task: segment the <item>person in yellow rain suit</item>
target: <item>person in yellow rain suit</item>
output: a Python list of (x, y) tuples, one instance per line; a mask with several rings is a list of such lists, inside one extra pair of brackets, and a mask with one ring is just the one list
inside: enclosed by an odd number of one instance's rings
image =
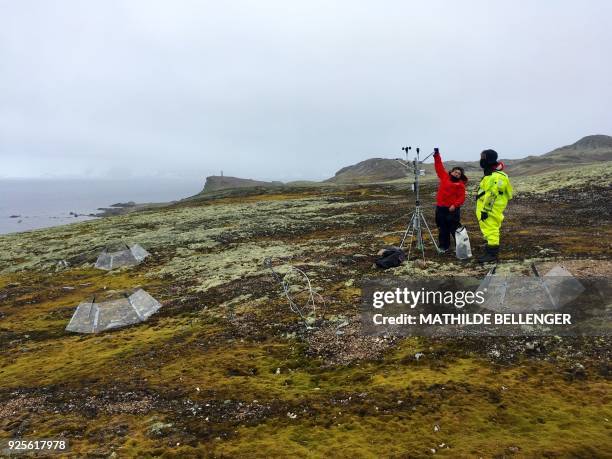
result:
[(478, 190), (476, 208), (476, 214), (482, 234), (486, 241), (485, 253), (477, 260), (481, 263), (496, 261), (499, 254), (501, 225), (504, 218), (503, 213), (509, 201), (512, 197), (513, 189), (507, 174), (503, 172), (504, 164), (498, 161), (498, 155), (496, 151), (488, 149), (481, 153), (480, 165), (483, 169), (484, 175), (480, 183)]

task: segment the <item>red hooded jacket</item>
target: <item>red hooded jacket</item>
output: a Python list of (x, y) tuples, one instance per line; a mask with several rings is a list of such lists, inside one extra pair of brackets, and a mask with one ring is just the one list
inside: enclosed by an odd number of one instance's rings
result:
[(436, 172), (439, 178), (439, 185), (437, 195), (437, 206), (448, 207), (452, 206), (459, 207), (464, 203), (466, 194), (465, 189), (465, 183), (468, 179), (462, 180), (452, 181), (449, 174), (445, 169), (439, 154), (434, 154), (434, 163)]

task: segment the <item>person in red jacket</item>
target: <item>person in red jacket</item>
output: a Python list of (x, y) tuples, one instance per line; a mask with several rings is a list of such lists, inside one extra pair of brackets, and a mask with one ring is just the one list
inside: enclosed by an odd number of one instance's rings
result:
[(455, 238), (455, 230), (461, 226), (460, 219), (460, 208), (465, 201), (467, 177), (465, 176), (464, 169), (460, 167), (455, 167), (448, 173), (444, 167), (440, 154), (436, 151), (434, 154), (434, 161), (435, 169), (439, 179), (439, 185), (437, 193), (437, 204), (435, 218), (439, 231), (439, 249), (441, 253), (447, 252), (450, 247), (450, 239), (451, 235)]

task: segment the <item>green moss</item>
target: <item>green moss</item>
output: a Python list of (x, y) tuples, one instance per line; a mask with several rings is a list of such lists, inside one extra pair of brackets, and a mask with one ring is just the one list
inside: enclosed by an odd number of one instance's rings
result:
[(512, 182), (516, 192), (543, 193), (553, 191), (562, 188), (574, 188), (586, 186), (592, 186), (607, 187), (612, 181), (612, 162), (604, 162), (600, 164), (584, 165), (556, 171), (521, 177), (513, 178)]
[[(516, 451), (522, 458), (548, 454), (564, 456), (569, 450), (578, 455), (600, 454), (609, 449), (605, 439), (611, 429), (604, 419), (609, 419), (610, 409), (597, 406), (597, 398), (602, 395), (603, 387), (575, 388), (568, 384), (556, 382), (551, 391), (531, 380), (525, 380), (512, 370), (502, 372), (495, 377), (487, 367), (472, 363), (467, 366), (476, 372), (471, 379), (466, 374), (441, 375), (437, 378), (440, 384), (432, 392), (430, 383), (401, 392), (394, 392), (392, 400), (381, 399), (382, 387), (371, 387), (369, 393), (374, 395), (376, 405), (371, 411), (361, 410), (365, 415), (359, 416), (359, 406), (338, 404), (319, 414), (299, 413), (295, 420), (274, 421), (253, 427), (240, 428), (237, 437), (221, 444), (216, 449), (217, 453), (239, 456), (257, 457), (257, 451), (274, 451), (280, 455), (350, 457), (379, 457), (381, 450), (387, 456), (399, 455), (424, 456), (430, 454), (432, 448), (439, 454), (450, 457), (491, 457)], [(423, 377), (423, 369), (412, 368), (406, 382)], [(584, 410), (575, 407), (576, 396), (587, 404)], [(355, 405), (367, 405), (367, 400), (356, 398)], [(507, 385), (502, 390), (500, 381)], [(484, 373), (488, 378), (478, 379)]]
[(349, 210), (363, 203), (347, 202), (328, 202), (324, 199), (311, 197), (285, 200), (282, 196), (275, 196), (274, 199), (254, 198), (242, 203), (220, 201), (203, 205), (169, 207), (23, 233), (0, 236), (0, 265), (3, 273), (34, 269), (53, 270), (60, 260), (72, 261), (80, 265), (84, 262), (93, 263), (101, 250), (106, 246), (120, 241), (137, 242), (152, 252), (162, 252), (179, 247), (177, 254), (179, 258), (192, 252), (213, 249), (219, 245), (219, 238), (225, 233), (237, 242), (242, 242), (265, 227), (277, 232), (289, 231), (320, 222), (336, 223), (349, 221), (357, 215)]
[[(461, 341), (414, 338), (398, 340), (382, 357), (331, 367), (309, 349), (308, 333), (297, 316), (290, 311), (279, 284), (262, 265), (263, 257), (274, 257), (277, 271), (285, 275), (293, 265), (305, 269), (327, 304), (326, 321), (355, 316), (361, 296), (361, 279), (379, 273), (371, 268), (372, 259), (354, 253), (373, 255), (382, 244), (398, 242), (402, 221), (389, 222), (388, 210), (407, 203), (400, 187), (360, 186), (350, 190), (320, 189), (306, 193), (230, 196), (217, 200), (204, 200), (62, 227), (0, 237), (0, 314), (0, 393), (0, 411), (11, 403), (16, 413), (0, 418), (0, 436), (12, 436), (19, 427), (23, 435), (52, 437), (63, 434), (71, 438), (74, 455), (107, 456), (114, 450), (119, 457), (394, 457), (437, 455), (453, 457), (609, 456), (610, 382), (597, 372), (600, 362), (577, 347), (574, 356), (587, 367), (585, 380), (568, 380), (562, 364), (520, 359), (504, 368), (481, 358), (482, 352), (466, 350)], [(144, 324), (93, 336), (77, 335), (63, 331), (77, 304), (86, 298), (117, 293), (141, 286), (165, 303), (161, 311)], [(108, 273), (90, 268), (102, 246), (121, 239), (142, 243), (153, 254), (142, 265)], [(408, 263), (391, 272), (398, 276), (470, 274), (481, 276), (487, 269), (446, 259), (432, 259), (424, 263)], [(130, 394), (155, 400), (140, 415), (123, 409), (121, 396)], [(587, 247), (590, 237), (578, 229), (569, 229), (560, 246)], [(531, 259), (500, 264), (500, 272), (525, 272)], [(98, 395), (103, 406), (117, 405), (116, 411), (89, 412), (86, 402)], [(159, 438), (149, 432), (154, 423), (172, 426)], [(526, 238), (519, 221), (511, 243), (518, 245)], [(71, 260), (71, 268), (55, 271), (56, 260)], [(473, 224), (473, 214), (466, 213), (466, 220)], [(530, 258), (539, 252), (528, 247)], [(202, 411), (189, 411), (196, 404)]]

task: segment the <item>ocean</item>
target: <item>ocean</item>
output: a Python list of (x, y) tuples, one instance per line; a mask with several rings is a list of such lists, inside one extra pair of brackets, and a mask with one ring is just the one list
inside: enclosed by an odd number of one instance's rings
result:
[(82, 216), (74, 217), (71, 213), (84, 214), (97, 213), (99, 207), (107, 207), (115, 203), (133, 201), (137, 203), (158, 202), (167, 202), (182, 199), (202, 191), (204, 180), (145, 178), (127, 179), (0, 179), (0, 235), (54, 226), (91, 219), (92, 217)]

